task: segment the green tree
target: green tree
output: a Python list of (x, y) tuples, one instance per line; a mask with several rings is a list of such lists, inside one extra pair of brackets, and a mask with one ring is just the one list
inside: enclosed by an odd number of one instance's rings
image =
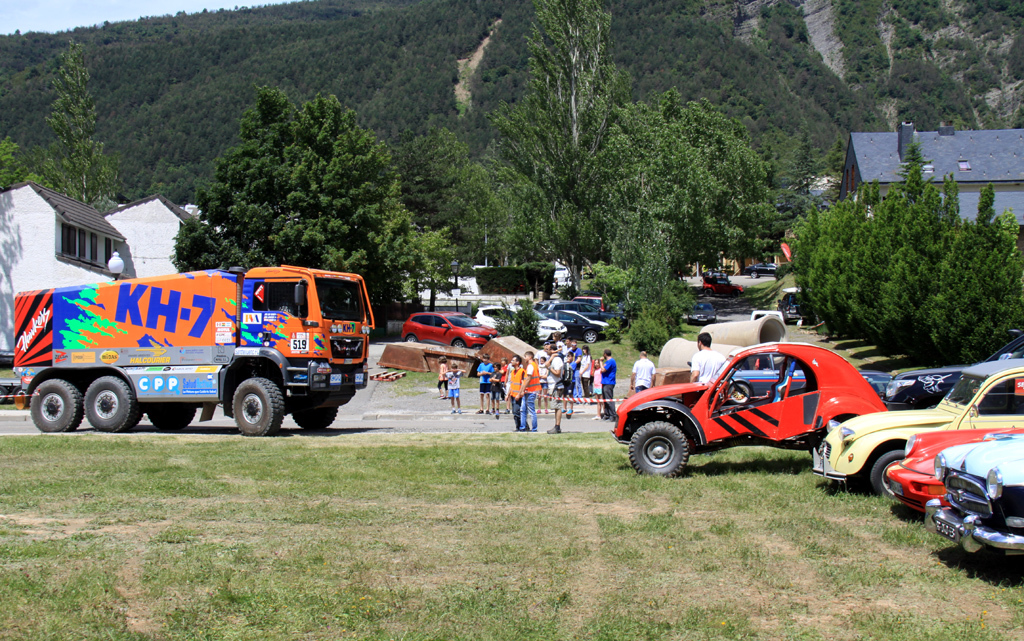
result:
[(521, 205), (516, 223), (524, 230), (532, 232), (533, 242), (548, 256), (557, 258), (571, 270), (573, 284), (579, 284), (584, 263), (603, 253), (606, 235), (600, 214), (605, 203), (604, 172), (600, 155), (617, 107), (628, 103), (630, 87), (627, 76), (615, 68), (610, 56), (611, 17), (597, 0), (535, 0), (537, 24), (529, 41), (530, 75), (527, 95), (513, 108), (504, 105), (491, 119), (500, 136), (498, 150), (515, 176), (504, 182), (515, 192), (514, 200)]
[(30, 173), (19, 157), (19, 147), (8, 137), (0, 141), (0, 191), (14, 184), (28, 180), (39, 180), (39, 178)]
[(96, 113), (94, 101), (87, 88), (89, 73), (85, 65), (82, 46), (72, 41), (67, 51), (60, 55), (60, 69), (52, 84), (57, 96), (53, 104), (51, 114), (46, 120), (56, 136), (56, 141), (49, 146), (38, 169), (45, 183), (63, 194), (103, 209), (113, 205), (119, 185), (117, 157), (103, 153), (103, 144), (95, 141)]
[(402, 298), (407, 277), (417, 263), (417, 246), (409, 213), (400, 202), (400, 187), (387, 149), (373, 134), (357, 126), (355, 112), (343, 109), (335, 97), (318, 96), (296, 109), (281, 90), (262, 87), (257, 90), (256, 104), (241, 117), (240, 143), (217, 161), (215, 182), (199, 192), (200, 222), (183, 228), (178, 237), (174, 261), (180, 271), (226, 265), (254, 266), (288, 264), (359, 273), (365, 277), (372, 301), (379, 304)]
[(454, 286), (454, 281), (451, 264), (455, 254), (447, 228), (436, 231), (426, 231), (417, 235), (415, 241), (415, 255), (417, 259), (412, 273), (410, 298), (418, 298), (420, 292), (427, 289), (430, 293), (429, 310), (434, 312), (437, 292), (450, 293)]

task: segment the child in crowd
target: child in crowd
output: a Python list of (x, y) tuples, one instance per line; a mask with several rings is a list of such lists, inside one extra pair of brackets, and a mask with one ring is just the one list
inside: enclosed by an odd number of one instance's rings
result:
[(549, 388), (547, 380), (548, 374), (548, 369), (547, 364), (548, 360), (547, 356), (542, 353), (538, 359), (539, 376), (541, 383), (541, 392), (538, 400), (536, 409), (538, 413), (549, 413)]
[(448, 398), (448, 378), (447, 376), (448, 372), (447, 359), (444, 355), (438, 358), (439, 366), (438, 381), (437, 388), (438, 386), (439, 399), (444, 399)]
[(481, 363), (477, 368), (477, 374), (479, 377), (480, 409), (476, 412), (479, 414), (490, 413), (491, 407), (491, 378), (495, 370), (494, 366), (490, 361), (490, 354), (484, 354), (481, 358)]
[(597, 401), (597, 411), (592, 420), (601, 420), (603, 416), (602, 385), (602, 379), (600, 371), (604, 361), (603, 356), (593, 360), (593, 396)]
[(570, 373), (571, 379), (568, 385), (565, 386), (566, 408), (565, 414), (566, 418), (571, 418), (573, 414), (573, 403), (572, 399), (578, 396), (577, 388), (578, 384), (578, 369), (579, 365), (574, 351), (568, 350), (564, 358), (565, 366)]
[(508, 358), (501, 358), (500, 365), (494, 375), (491, 390), (493, 412), (496, 420), (500, 414), (500, 403), (504, 397), (504, 388), (508, 366)]
[(459, 370), (457, 364), (453, 364), (447, 371), (447, 384), (448, 394), (451, 401), (452, 410), (451, 411), (452, 414), (461, 414), (460, 385), (460, 379), (463, 375), (463, 371)]

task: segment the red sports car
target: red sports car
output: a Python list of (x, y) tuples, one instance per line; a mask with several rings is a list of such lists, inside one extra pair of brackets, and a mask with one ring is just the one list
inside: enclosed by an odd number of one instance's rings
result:
[[(821, 347), (798, 343), (768, 343), (741, 350), (731, 357), (716, 380), (710, 384), (680, 384), (655, 387), (631, 396), (617, 408), (618, 420), (613, 432), (616, 439), (629, 447), (630, 461), (637, 472), (665, 476), (677, 476), (683, 471), (691, 455), (740, 445), (765, 445), (778, 448), (811, 450), (820, 442), (829, 426), (856, 416), (887, 410), (877, 393), (853, 366), (837, 354)], [(751, 356), (771, 358), (775, 378), (763, 387), (761, 396), (742, 377), (749, 366)]]
[(925, 512), (925, 502), (934, 499), (939, 499), (944, 507), (949, 507), (945, 498), (946, 489), (942, 482), (934, 474), (934, 459), (941, 452), (949, 447), (982, 441), (990, 434), (1002, 433), (1011, 434), (1024, 434), (1024, 428), (1009, 428), (1005, 429), (981, 429), (926, 432), (912, 436), (905, 447), (905, 459), (889, 467), (886, 473), (888, 487), (899, 501), (920, 512)]

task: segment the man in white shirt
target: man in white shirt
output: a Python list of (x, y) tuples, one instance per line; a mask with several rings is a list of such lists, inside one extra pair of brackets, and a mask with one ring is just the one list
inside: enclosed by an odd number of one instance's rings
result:
[(712, 339), (711, 335), (705, 332), (697, 336), (698, 351), (693, 357), (691, 363), (691, 373), (690, 382), (709, 383), (715, 380), (721, 372), (726, 362), (724, 356), (711, 349)]
[(639, 360), (633, 366), (630, 383), (630, 389), (639, 392), (649, 389), (652, 385), (655, 369), (653, 362), (648, 359), (646, 351), (641, 351)]

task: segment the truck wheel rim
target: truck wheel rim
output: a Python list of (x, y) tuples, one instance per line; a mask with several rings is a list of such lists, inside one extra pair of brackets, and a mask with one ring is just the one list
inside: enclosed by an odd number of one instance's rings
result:
[(64, 401), (57, 393), (51, 393), (43, 397), (41, 405), (42, 413), (44, 419), (49, 422), (54, 422), (62, 417), (64, 410)]
[(671, 442), (667, 439), (663, 437), (656, 437), (649, 440), (644, 447), (644, 454), (646, 459), (653, 465), (657, 467), (663, 467), (667, 465), (671, 459), (673, 454), (673, 447)]
[(97, 395), (94, 404), (94, 409), (98, 417), (105, 420), (109, 420), (116, 415), (119, 405), (117, 397), (112, 391), (104, 390)]
[(255, 424), (261, 420), (263, 413), (263, 403), (261, 398), (255, 394), (249, 394), (243, 399), (242, 408), (242, 413), (244, 418), (247, 422)]

